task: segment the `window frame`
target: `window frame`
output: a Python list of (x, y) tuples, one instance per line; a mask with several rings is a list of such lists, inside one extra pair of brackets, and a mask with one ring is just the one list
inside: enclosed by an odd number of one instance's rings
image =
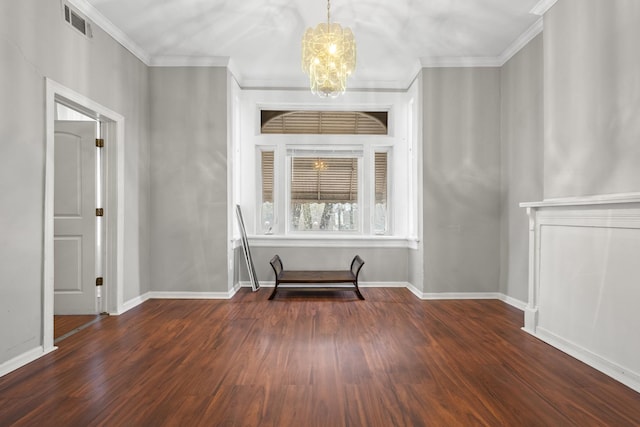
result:
[[(407, 90), (377, 91), (350, 91), (340, 98), (339, 102), (320, 100), (305, 91), (294, 89), (267, 90), (260, 88), (242, 88), (232, 83), (233, 102), (236, 106), (230, 119), (233, 131), (230, 139), (233, 168), (231, 204), (240, 204), (245, 214), (247, 231), (253, 245), (265, 247), (324, 247), (328, 248), (369, 247), (418, 248), (418, 233), (422, 226), (422, 195), (420, 191), (422, 178), (422, 169), (420, 160), (422, 131), (416, 123), (422, 112), (420, 103), (415, 101), (421, 98), (420, 81), (416, 80)], [(362, 225), (372, 224), (369, 229), (359, 234), (334, 234), (328, 235), (324, 232), (299, 235), (286, 234), (284, 217), (286, 206), (275, 206), (273, 234), (265, 235), (260, 223), (261, 189), (260, 166), (256, 154), (256, 148), (261, 147), (275, 151), (274, 195), (277, 204), (284, 194), (284, 176), (286, 145), (326, 145), (330, 144), (344, 145), (362, 144), (378, 148), (389, 147), (389, 157), (387, 229), (385, 235), (373, 234), (373, 211), (368, 209)], [(261, 134), (261, 110), (341, 110), (367, 112), (388, 111), (387, 135), (355, 134)], [(364, 190), (374, 198), (374, 182), (367, 183), (363, 178)], [(372, 155), (364, 160), (373, 167), (375, 160)], [(229, 230), (235, 234), (236, 228), (233, 224)]]
[[(372, 147), (371, 160), (372, 164), (371, 169), (373, 173), (373, 178), (371, 184), (371, 194), (372, 206), (370, 222), (372, 235), (381, 236), (392, 235), (394, 231), (393, 228), (393, 215), (395, 206), (392, 188), (394, 172), (393, 169), (393, 145), (377, 145)], [(385, 222), (385, 228), (384, 232), (376, 232), (375, 227), (375, 194), (376, 190), (375, 175), (375, 153), (386, 153), (387, 157), (386, 162), (387, 167), (386, 176), (386, 198), (387, 202)]]
[[(363, 151), (357, 146), (326, 145), (328, 146), (287, 146), (286, 149), (284, 179), (285, 188), (284, 192), (285, 226), (285, 235), (307, 235), (311, 236), (320, 235), (363, 235), (365, 225), (363, 209), (366, 197), (364, 193), (364, 180), (363, 182), (364, 168), (363, 153), (358, 156), (353, 153)], [(319, 157), (328, 158), (326, 157), (357, 158), (357, 179), (358, 185), (357, 189), (358, 221), (358, 230), (333, 231), (315, 230), (293, 230), (291, 222), (292, 220), (291, 207), (291, 183), (292, 161), (293, 157), (307, 157), (312, 158)], [(290, 151), (299, 151), (300, 155), (293, 155)]]
[[(277, 202), (279, 195), (277, 155), (277, 145), (256, 145), (256, 165), (258, 165), (255, 176), (256, 180), (256, 211), (255, 215), (256, 231), (260, 234), (265, 235), (278, 234), (277, 223)], [(263, 210), (264, 204), (263, 195), (262, 152), (273, 152), (273, 173), (272, 186), (273, 222), (268, 229), (263, 221)]]
[[(256, 205), (255, 218), (257, 235), (273, 235), (287, 237), (305, 237), (313, 238), (322, 236), (352, 238), (369, 236), (380, 237), (394, 236), (393, 221), (394, 195), (392, 184), (394, 172), (392, 143), (372, 140), (372, 136), (356, 136), (363, 141), (353, 144), (353, 135), (338, 142), (320, 144), (321, 139), (327, 139), (327, 135), (313, 135), (321, 138), (310, 144), (297, 144), (290, 138), (285, 138), (281, 141), (273, 140), (268, 143), (255, 145), (256, 171), (256, 187), (255, 195)], [(291, 226), (291, 159), (296, 152), (303, 157), (358, 157), (358, 230), (344, 231), (293, 230)], [(386, 229), (384, 233), (378, 233), (374, 230), (375, 190), (375, 152), (387, 152), (387, 208)], [(262, 221), (263, 202), (262, 197), (262, 169), (261, 160), (263, 151), (273, 151), (274, 155), (273, 222), (269, 233)], [(373, 140), (381, 137), (373, 135)]]

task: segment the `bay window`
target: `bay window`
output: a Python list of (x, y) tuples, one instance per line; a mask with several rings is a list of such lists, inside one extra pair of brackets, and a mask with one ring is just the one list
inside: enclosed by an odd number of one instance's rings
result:
[(341, 111), (303, 110), (280, 108), (268, 109), (266, 99), (277, 94), (256, 92), (264, 101), (259, 101), (248, 91), (246, 109), (241, 117), (253, 117), (254, 128), (247, 126), (240, 129), (236, 155), (240, 159), (237, 180), (239, 184), (236, 198), (250, 217), (247, 228), (258, 245), (285, 244), (351, 245), (365, 241), (377, 245), (402, 245), (409, 229), (407, 207), (413, 205), (413, 199), (408, 197), (412, 190), (408, 185), (412, 166), (406, 133), (406, 124), (398, 118), (405, 113), (401, 95), (389, 94), (390, 101), (381, 108), (372, 110)]

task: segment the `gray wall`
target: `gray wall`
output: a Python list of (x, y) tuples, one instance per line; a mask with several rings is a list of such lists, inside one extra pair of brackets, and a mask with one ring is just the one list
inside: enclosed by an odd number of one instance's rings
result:
[(502, 173), (501, 179), (502, 193), (501, 271), (500, 292), (521, 301), (528, 301), (528, 220), (525, 209), (519, 207), (520, 202), (542, 200), (543, 193), (543, 37), (541, 33), (501, 68), (501, 135), (502, 153), (501, 157)]
[(151, 227), (152, 291), (227, 292), (227, 275), (227, 72), (226, 68), (195, 67), (191, 68), (150, 68), (152, 145), (151, 150)]
[(640, 81), (640, 56), (637, 51), (640, 38), (640, 1), (633, 0), (559, 0), (545, 16), (544, 52), (545, 82), (545, 165), (544, 192), (545, 198), (631, 192), (640, 191)]
[(88, 40), (64, 22), (59, 1), (23, 0), (19, 1), (1, 1), (0, 6), (0, 230), (2, 237), (0, 251), (0, 364), (41, 345), (42, 327), (44, 188), (45, 116), (45, 77), (49, 77), (125, 117), (125, 234), (124, 296), (126, 300), (149, 290), (148, 230), (145, 216), (148, 209), (149, 168), (148, 149), (148, 71), (146, 66), (94, 25), (94, 39)]
[(500, 68), (438, 68), (423, 70), (423, 160), (423, 192), (424, 292), (497, 292), (499, 284), (500, 250)]

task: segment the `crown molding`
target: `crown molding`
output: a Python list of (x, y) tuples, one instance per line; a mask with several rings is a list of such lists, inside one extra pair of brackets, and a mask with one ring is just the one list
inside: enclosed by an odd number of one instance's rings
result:
[(223, 57), (213, 56), (209, 57), (193, 56), (155, 56), (151, 58), (149, 66), (154, 67), (227, 67), (229, 64), (230, 57)]
[(503, 64), (500, 61), (500, 57), (424, 57), (420, 59), (423, 68), (438, 68), (455, 67), (459, 68), (484, 67), (499, 67)]
[(240, 83), (241, 79), (241, 74), (236, 62), (232, 57), (230, 57), (228, 63), (227, 68), (229, 72), (233, 77), (238, 85), (239, 86), (241, 87)]
[(543, 19), (541, 16), (536, 22), (523, 33), (508, 47), (503, 52), (500, 56), (500, 61), (502, 66), (507, 63), (510, 59), (522, 49), (533, 39), (539, 34), (543, 31)]
[(95, 7), (85, 0), (64, 0), (67, 2), (83, 14), (91, 21), (99, 27), (129, 51), (146, 65), (149, 66), (151, 61), (151, 56), (131, 39), (120, 29), (95, 8)]
[(427, 57), (421, 58), (421, 63), (424, 68), (464, 67), (501, 67), (530, 42), (534, 38), (543, 31), (543, 18), (541, 17), (524, 32), (502, 52), (499, 56), (493, 57)]
[(407, 76), (408, 76), (404, 81), (404, 87), (407, 91), (411, 87), (418, 77), (423, 67), (422, 66), (421, 61), (417, 60), (416, 60), (413, 67), (410, 71)]
[(540, 0), (530, 11), (531, 14), (542, 16), (558, 1), (556, 0)]

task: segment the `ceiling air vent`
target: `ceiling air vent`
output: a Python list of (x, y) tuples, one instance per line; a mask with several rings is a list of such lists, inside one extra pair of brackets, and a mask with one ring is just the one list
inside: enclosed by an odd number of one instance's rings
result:
[(84, 35), (88, 37), (92, 37), (92, 34), (90, 25), (85, 18), (84, 18), (67, 4), (64, 4), (64, 20), (68, 23), (74, 28), (79, 31)]

